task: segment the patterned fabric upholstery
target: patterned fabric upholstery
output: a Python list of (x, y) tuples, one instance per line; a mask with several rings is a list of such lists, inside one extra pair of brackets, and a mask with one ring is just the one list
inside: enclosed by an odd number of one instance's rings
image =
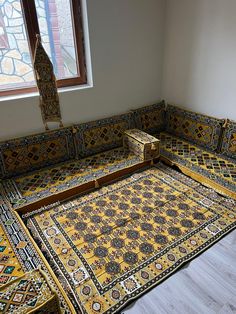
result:
[(3, 186), (6, 194), (11, 202), (14, 208), (22, 206), (61, 192), (88, 182), (91, 182), (101, 177), (129, 167), (133, 166), (143, 161), (140, 158), (122, 147), (114, 149), (78, 160), (73, 160), (62, 163), (55, 166), (48, 167), (41, 170), (32, 172), (3, 182)]
[(161, 155), (165, 157), (175, 164), (179, 166), (183, 166), (195, 173), (203, 176), (213, 182), (213, 185), (216, 184), (221, 187), (219, 192), (222, 192), (222, 188), (230, 191), (230, 196), (236, 195), (236, 165), (235, 161), (229, 158), (213, 153), (209, 150), (205, 150), (198, 146), (167, 133), (163, 132), (156, 136), (159, 137), (161, 141)]
[(232, 121), (229, 121), (227, 124), (226, 129), (224, 130), (222, 142), (221, 151), (223, 154), (235, 159), (236, 159), (236, 122)]
[(162, 101), (161, 102), (156, 104), (144, 107), (141, 108), (133, 111), (134, 112), (136, 128), (140, 129), (148, 133), (152, 134), (158, 132), (163, 131), (165, 127), (165, 103), (166, 102)]
[(51, 288), (48, 284), (47, 280), (45, 276), (42, 271), (38, 270), (34, 270), (34, 271), (27, 273), (21, 277), (7, 284), (0, 288), (0, 309), (1, 313), (17, 313), (24, 314), (28, 313), (49, 314), (62, 313), (59, 306), (59, 302), (58, 298), (56, 294)]
[[(14, 251), (14, 247), (9, 239), (7, 234), (4, 230), (4, 226), (3, 222), (0, 222), (0, 275), (0, 287), (5, 284), (23, 275), (24, 273), (23, 269), (17, 256)], [(21, 244), (22, 245), (23, 244), (23, 240)], [(7, 221), (8, 223), (9, 225), (9, 221)]]
[(160, 157), (159, 156), (159, 140), (157, 139), (153, 136), (142, 131), (138, 129), (132, 129), (124, 132), (123, 145), (124, 147), (128, 149), (143, 160), (149, 160)]
[(172, 105), (168, 105), (166, 115), (166, 131), (172, 134), (180, 137), (215, 151), (218, 147), (222, 128), (223, 120), (218, 119), (210, 117), (200, 114), (181, 109)]
[(36, 35), (37, 40), (35, 49), (34, 58), (34, 66), (36, 83), (38, 88), (40, 97), (39, 96), (40, 106), (41, 112), (44, 124), (45, 124), (46, 130), (48, 130), (47, 122), (58, 121), (62, 127), (60, 106), (58, 93), (56, 79), (53, 69), (53, 65), (42, 44), (41, 40), (40, 35)]
[(75, 131), (76, 144), (78, 157), (84, 157), (108, 150), (117, 147), (122, 146), (122, 140), (124, 131), (133, 127), (134, 123), (133, 117), (133, 113), (129, 113), (125, 114), (119, 115), (112, 117), (86, 123), (74, 126)]
[(25, 137), (14, 139), (0, 143), (0, 176), (6, 178), (37, 169), (53, 164), (67, 160), (75, 157), (75, 151), (73, 143), (73, 138), (72, 129), (67, 128), (57, 130)]

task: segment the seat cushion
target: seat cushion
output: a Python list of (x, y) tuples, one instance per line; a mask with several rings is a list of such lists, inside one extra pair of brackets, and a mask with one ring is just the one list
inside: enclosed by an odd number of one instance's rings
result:
[(122, 146), (123, 132), (128, 129), (133, 128), (134, 124), (133, 113), (128, 113), (94, 121), (77, 125), (74, 126), (76, 149), (77, 147), (77, 157), (81, 158), (121, 146)]
[(221, 152), (225, 155), (230, 157), (236, 159), (236, 122), (232, 121), (228, 121), (227, 125), (224, 131), (222, 141)]
[(0, 143), (0, 177), (7, 178), (14, 176), (47, 166), (71, 159), (75, 157), (75, 151), (73, 143), (73, 137), (72, 128), (65, 128), (56, 130), (10, 140), (6, 141)]
[(153, 134), (157, 132), (164, 131), (165, 125), (165, 103), (166, 102), (163, 101), (159, 102), (159, 103), (147, 106), (134, 110), (135, 126), (135, 127), (144, 131), (148, 133)]
[(43, 199), (56, 193), (59, 193), (88, 182), (94, 181), (96, 179), (115, 172), (125, 168), (127, 168), (142, 162), (141, 159), (122, 147), (111, 150), (82, 159), (65, 162), (53, 167), (49, 167), (36, 171), (30, 173), (26, 175), (19, 176), (13, 179), (3, 181), (4, 188), (14, 208), (28, 204)]
[(214, 188), (219, 192), (232, 197), (236, 198), (236, 164), (234, 160), (218, 154), (213, 153), (209, 151), (182, 139), (174, 136), (165, 132), (163, 132), (156, 136), (159, 137), (161, 141), (161, 155), (182, 169), (186, 174), (191, 176), (198, 180), (198, 179), (204, 184)]
[(166, 131), (171, 134), (185, 139), (191, 142), (199, 145), (214, 151), (218, 148), (220, 142), (220, 138), (222, 133), (222, 127), (224, 120), (219, 119), (181, 109), (176, 106), (168, 105), (166, 115)]

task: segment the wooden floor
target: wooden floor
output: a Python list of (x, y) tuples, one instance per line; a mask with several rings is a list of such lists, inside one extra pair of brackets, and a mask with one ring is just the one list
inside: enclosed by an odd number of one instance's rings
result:
[(120, 312), (126, 314), (177, 314), (229, 314), (236, 313), (236, 230), (234, 230), (206, 251), (193, 260), (183, 268), (133, 303)]

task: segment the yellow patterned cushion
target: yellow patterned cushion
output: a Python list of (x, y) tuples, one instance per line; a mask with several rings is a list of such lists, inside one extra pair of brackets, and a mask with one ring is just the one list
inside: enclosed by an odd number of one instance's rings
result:
[(41, 200), (72, 188), (89, 182), (93, 182), (94, 180), (102, 177), (133, 166), (143, 162), (140, 158), (122, 147), (120, 147), (91, 156), (86, 157), (78, 160), (72, 160), (31, 172), (8, 180), (4, 180), (3, 185), (5, 192), (12, 204), (14, 208), (17, 208), (27, 204), (36, 202), (41, 199)]
[(11, 140), (0, 143), (0, 176), (5, 177), (9, 177), (36, 169), (70, 159), (75, 157), (75, 151), (73, 143), (72, 129), (68, 128), (57, 130)]
[(171, 105), (167, 105), (166, 122), (166, 131), (174, 135), (181, 137), (195, 143), (199, 144), (212, 150), (216, 150), (218, 147), (220, 139), (222, 128), (223, 120), (218, 119), (210, 117), (200, 114), (181, 109)]
[[(177, 164), (180, 168), (183, 167), (189, 170), (188, 176), (190, 172), (195, 174), (194, 178), (196, 179), (200, 176), (206, 178), (206, 182), (208, 179), (211, 187), (212, 186), (220, 192), (225, 194), (236, 198), (236, 164), (233, 159), (231, 159), (202, 148), (187, 141), (172, 135), (165, 132), (161, 132), (159, 136), (161, 141), (160, 145), (161, 147), (161, 155), (169, 159), (172, 163)], [(203, 184), (207, 184), (206, 183), (204, 178)]]
[(222, 145), (221, 150), (223, 154), (235, 159), (236, 159), (236, 122), (233, 121), (229, 121), (227, 124), (223, 134)]
[(125, 114), (86, 123), (79, 125), (74, 126), (76, 131), (75, 135), (78, 157), (83, 157), (91, 155), (111, 149), (117, 147), (122, 146), (123, 132), (128, 129), (133, 127), (134, 124), (133, 115), (132, 113)]
[(158, 132), (163, 131), (165, 127), (165, 103), (166, 102), (162, 101), (161, 102), (153, 105), (143, 107), (133, 111), (134, 112), (135, 120), (135, 127), (144, 131), (152, 134)]
[[(4, 285), (12, 280), (17, 278), (23, 275), (24, 273), (21, 264), (16, 255), (6, 233), (3, 227), (1, 222), (0, 224), (0, 286)], [(13, 223), (12, 220), (7, 220), (9, 221), (5, 221), (5, 227), (9, 226)], [(22, 240), (19, 246), (24, 246), (24, 247), (28, 244)]]

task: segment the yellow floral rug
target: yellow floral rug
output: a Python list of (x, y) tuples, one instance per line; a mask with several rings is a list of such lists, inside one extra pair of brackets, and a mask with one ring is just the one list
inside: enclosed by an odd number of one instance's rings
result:
[(235, 201), (221, 196), (184, 175), (160, 163), (155, 167), (149, 168), (86, 195), (66, 201), (54, 207), (47, 211), (28, 213), (23, 218), (64, 288), (78, 312), (89, 313), (115, 313), (131, 300), (136, 298), (157, 284), (172, 273), (184, 263), (190, 260), (218, 240), (235, 227), (236, 223)]

